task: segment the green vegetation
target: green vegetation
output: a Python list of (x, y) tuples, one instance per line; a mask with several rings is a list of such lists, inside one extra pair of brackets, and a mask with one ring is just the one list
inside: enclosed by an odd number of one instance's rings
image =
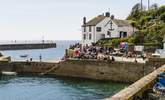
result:
[(159, 45), (161, 47), (163, 43), (162, 43), (165, 32), (165, 5), (160, 7), (157, 6), (157, 4), (153, 4), (150, 8), (149, 10), (145, 10), (145, 9), (144, 5), (142, 10), (141, 7), (141, 5), (138, 3), (133, 7), (131, 12), (129, 16), (127, 18), (130, 22), (133, 27), (133, 31), (135, 31), (135, 29), (138, 29), (138, 31), (134, 32), (133, 36), (127, 38), (121, 39), (112, 39), (112, 41), (108, 40), (101, 40), (96, 44), (100, 44), (100, 43), (108, 45), (107, 44), (114, 46), (118, 45), (121, 41), (125, 41), (129, 43), (130, 44), (137, 44), (154, 45)]

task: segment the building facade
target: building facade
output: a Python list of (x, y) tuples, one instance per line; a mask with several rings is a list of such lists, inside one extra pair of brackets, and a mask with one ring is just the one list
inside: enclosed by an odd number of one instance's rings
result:
[(115, 19), (113, 15), (110, 16), (110, 13), (108, 12), (104, 15), (100, 15), (87, 22), (86, 23), (86, 19), (85, 16), (83, 20), (82, 31), (82, 45), (91, 45), (92, 43), (96, 43), (98, 40), (108, 38), (108, 39), (117, 38), (122, 38), (127, 37), (133, 34), (134, 29), (133, 28), (130, 23), (126, 20), (121, 20)]

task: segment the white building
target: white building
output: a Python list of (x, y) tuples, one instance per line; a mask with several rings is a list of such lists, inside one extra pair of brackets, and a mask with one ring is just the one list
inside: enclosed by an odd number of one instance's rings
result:
[(108, 11), (105, 15), (104, 17), (104, 15), (100, 15), (87, 22), (86, 23), (86, 18), (85, 16), (83, 20), (82, 31), (82, 44), (84, 45), (88, 44), (86, 45), (91, 45), (91, 43), (96, 43), (98, 40), (107, 38), (111, 39), (112, 38), (120, 38), (127, 37), (133, 34), (133, 30), (134, 30), (133, 28), (127, 20), (121, 20), (115, 19), (113, 15), (110, 18), (110, 14)]
[(163, 49), (158, 49), (156, 52), (158, 55), (159, 53), (161, 58), (165, 58), (165, 36), (164, 34), (163, 45)]

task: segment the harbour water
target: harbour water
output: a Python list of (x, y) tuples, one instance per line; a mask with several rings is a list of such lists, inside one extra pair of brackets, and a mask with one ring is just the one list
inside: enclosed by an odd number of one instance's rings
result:
[(0, 80), (0, 100), (99, 100), (112, 95), (116, 93), (127, 85), (126, 84), (107, 82), (102, 82), (87, 80), (82, 79), (66, 78), (56, 78), (40, 77), (24, 76), (10, 77), (2, 76)]
[[(127, 86), (129, 86), (126, 84), (110, 82), (105, 82), (95, 81), (84, 79), (74, 78), (54, 77), (47, 77), (27, 76), (17, 76), (13, 77), (5, 76), (1, 76), (0, 79), (0, 100), (98, 100), (111, 96)], [(42, 55), (43, 60), (46, 61), (53, 60), (57, 60), (63, 57), (65, 49), (69, 47), (70, 45), (79, 42), (77, 41), (57, 41), (57, 48), (46, 49), (26, 50), (16, 50), (2, 51), (3, 55), (11, 56), (12, 60), (25, 60), (29, 58), (33, 58), (33, 60), (39, 60), (39, 55)], [(23, 54), (28, 54), (28, 58), (21, 58), (20, 55), (25, 55)]]

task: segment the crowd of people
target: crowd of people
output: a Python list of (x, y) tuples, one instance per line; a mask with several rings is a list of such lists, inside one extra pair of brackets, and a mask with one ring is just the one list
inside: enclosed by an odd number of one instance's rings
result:
[[(108, 60), (115, 61), (115, 58), (118, 57), (134, 58), (136, 63), (137, 61), (136, 59), (140, 57), (141, 59), (142, 57), (144, 61), (147, 57), (146, 53), (140, 54), (138, 53), (137, 55), (137, 52), (128, 50), (128, 44), (121, 43), (119, 46), (119, 49), (116, 49), (112, 47), (100, 46), (95, 45), (95, 44), (88, 46), (89, 45), (83, 46), (82, 45), (78, 43), (79, 44), (77, 44), (70, 46), (70, 50), (71, 49), (73, 50), (73, 54), (72, 58), (79, 59), (91, 59), (104, 60)], [(68, 58), (67, 56), (66, 58)]]
[(106, 60), (110, 60), (115, 61), (114, 55), (115, 56), (124, 54), (125, 50), (121, 49), (121, 52), (116, 51), (113, 47), (109, 47), (97, 46), (93, 44), (94, 45), (87, 46), (89, 45), (83, 46), (80, 45), (80, 44), (77, 44), (73, 45), (69, 48), (72, 49), (74, 51), (73, 58), (82, 59), (91, 59)]

